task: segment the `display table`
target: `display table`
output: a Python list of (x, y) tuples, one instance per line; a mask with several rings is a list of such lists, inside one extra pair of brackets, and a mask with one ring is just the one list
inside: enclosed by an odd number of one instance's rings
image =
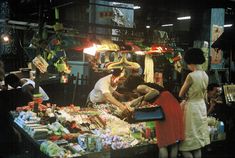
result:
[(40, 143), (34, 139), (20, 127), (15, 123), (13, 119), (12, 120), (12, 125), (21, 136), (21, 141), (23, 142), (20, 142), (20, 150), (29, 155), (29, 157), (42, 158), (49, 158), (49, 156), (48, 156), (42, 152), (40, 152)]
[[(140, 144), (134, 145), (130, 147), (117, 149), (113, 150), (112, 148), (107, 149), (103, 149), (100, 151), (93, 151), (87, 152), (84, 154), (77, 156), (72, 156), (74, 157), (95, 158), (99, 157), (106, 158), (118, 158), (122, 157), (122, 158), (147, 157), (157, 157), (158, 151), (157, 146), (156, 144), (142, 143)], [(42, 150), (40, 146), (43, 142), (47, 140), (43, 139), (34, 139), (25, 129), (25, 128), (18, 123), (17, 122), (15, 118), (16, 118), (16, 112), (11, 112), (12, 119), (11, 121), (12, 125), (21, 135), (22, 139), (22, 143), (21, 148), (22, 146), (23, 150), (28, 152), (29, 156), (29, 157), (40, 158), (45, 158), (49, 157), (49, 156), (41, 151)]]
[[(149, 157), (149, 158), (153, 157), (157, 157), (158, 151), (157, 145), (156, 144), (152, 144), (145, 142), (147, 143), (137, 144), (127, 148), (117, 149), (113, 150), (112, 148), (106, 149), (104, 149), (98, 152), (97, 151), (93, 151), (87, 152), (85, 154), (75, 157), (94, 158), (100, 157), (105, 158), (120, 158), (120, 157), (124, 158), (145, 157)], [(29, 156), (29, 157), (40, 158), (45, 158), (49, 157), (49, 156), (43, 153), (40, 149), (40, 144), (44, 141), (48, 141), (45, 139), (35, 139), (20, 125), (14, 120), (16, 117), (17, 111), (16, 113), (15, 111), (10, 113), (12, 118), (11, 121), (12, 126), (20, 133), (23, 141), (22, 140), (21, 146), (23, 150), (28, 152)], [(218, 137), (213, 136), (213, 139), (210, 145), (206, 148), (203, 150), (204, 155), (211, 155), (211, 150), (215, 151), (213, 150), (217, 147), (218, 143), (219, 145), (225, 141), (224, 139), (219, 139), (219, 142), (217, 139)], [(74, 114), (74, 111), (71, 113)], [(120, 128), (124, 128), (126, 127), (122, 127)], [(224, 153), (220, 153), (221, 155)], [(213, 119), (212, 122), (214, 122)]]
[[(85, 158), (100, 158), (98, 157), (107, 158), (125, 158), (144, 157), (153, 158), (157, 157), (158, 151), (156, 144), (145, 144), (147, 145), (143, 145), (125, 149), (113, 150), (108, 151), (96, 152), (90, 153), (86, 155), (80, 156), (78, 157)], [(23, 142), (21, 147), (29, 154), (29, 157), (40, 158), (49, 158), (49, 156), (40, 151), (40, 141), (38, 141), (34, 139), (30, 136), (20, 127), (16, 123), (12, 122), (13, 125), (16, 130), (21, 134)]]

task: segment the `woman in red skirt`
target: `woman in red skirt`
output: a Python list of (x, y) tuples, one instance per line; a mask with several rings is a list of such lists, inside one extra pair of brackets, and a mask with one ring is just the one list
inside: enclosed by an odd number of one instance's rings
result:
[[(139, 76), (130, 76), (125, 83), (125, 87), (133, 92), (137, 93), (142, 95), (142, 96), (132, 101), (130, 106), (140, 105), (141, 103), (139, 102), (147, 102), (154, 105), (159, 105), (161, 106), (163, 110), (165, 115), (165, 119), (160, 121), (156, 121), (156, 132), (157, 144), (159, 148), (159, 158), (164, 158), (168, 157), (175, 158), (177, 157), (178, 149), (178, 142), (184, 139), (183, 118), (183, 114), (180, 105), (178, 101), (170, 92), (166, 90), (162, 87), (157, 84), (151, 83), (145, 83), (143, 79)], [(169, 154), (168, 152), (169, 149)]]

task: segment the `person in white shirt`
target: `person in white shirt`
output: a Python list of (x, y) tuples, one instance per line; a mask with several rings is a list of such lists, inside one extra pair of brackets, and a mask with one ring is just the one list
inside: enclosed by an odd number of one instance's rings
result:
[(91, 104), (98, 103), (110, 103), (114, 105), (124, 113), (128, 113), (130, 112), (126, 105), (117, 100), (114, 96), (118, 96), (120, 97), (124, 96), (116, 91), (118, 85), (124, 82), (125, 81), (125, 77), (123, 76), (122, 69), (114, 69), (112, 72), (112, 74), (106, 76), (98, 80), (95, 85), (93, 89), (90, 93), (87, 100), (87, 105), (88, 107), (91, 102)]
[[(33, 98), (34, 91), (35, 87), (35, 82), (32, 80), (27, 78), (23, 78), (21, 79), (17, 76), (14, 74), (10, 74), (5, 77), (5, 83), (6, 85), (10, 85), (13, 88), (22, 88), (22, 91), (27, 93)], [(48, 101), (49, 99), (49, 98), (47, 94), (42, 88), (42, 87), (39, 86), (39, 93), (43, 95), (42, 96), (43, 101)]]

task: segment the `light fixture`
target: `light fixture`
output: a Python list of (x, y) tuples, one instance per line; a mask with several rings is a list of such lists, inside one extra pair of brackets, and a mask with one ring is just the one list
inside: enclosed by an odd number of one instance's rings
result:
[(232, 27), (234, 25), (232, 24), (225, 24), (224, 27)]
[(10, 44), (12, 40), (9, 34), (3, 33), (1, 36), (1, 43), (4, 44)]
[(62, 74), (60, 79), (60, 83), (68, 83), (68, 75), (66, 74)]
[(134, 6), (133, 9), (136, 10), (142, 8), (139, 6)]
[(10, 40), (9, 36), (7, 35), (3, 35), (3, 37), (2, 37), (4, 42), (9, 42)]
[(186, 16), (182, 17), (177, 17), (177, 20), (187, 20), (191, 19), (191, 16)]
[(22, 21), (9, 20), (8, 23), (11, 24), (23, 25), (27, 25), (29, 23)]
[(97, 49), (97, 47), (94, 43), (93, 46), (86, 48), (83, 49), (83, 53), (88, 54), (94, 56), (95, 56)]
[(174, 25), (172, 24), (164, 24), (160, 26), (164, 27), (169, 27)]
[(145, 27), (148, 29), (151, 27), (148, 25)]
[(138, 55), (145, 55), (145, 51), (135, 51), (134, 53)]

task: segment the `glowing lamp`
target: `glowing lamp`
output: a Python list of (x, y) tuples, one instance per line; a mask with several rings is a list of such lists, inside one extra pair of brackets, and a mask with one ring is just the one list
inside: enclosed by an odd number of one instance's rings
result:
[(94, 56), (95, 56), (97, 49), (97, 47), (94, 43), (92, 47), (85, 48), (83, 49), (83, 53), (88, 54)]
[(4, 44), (9, 44), (11, 41), (11, 39), (9, 35), (7, 34), (2, 34), (1, 37), (1, 43)]

